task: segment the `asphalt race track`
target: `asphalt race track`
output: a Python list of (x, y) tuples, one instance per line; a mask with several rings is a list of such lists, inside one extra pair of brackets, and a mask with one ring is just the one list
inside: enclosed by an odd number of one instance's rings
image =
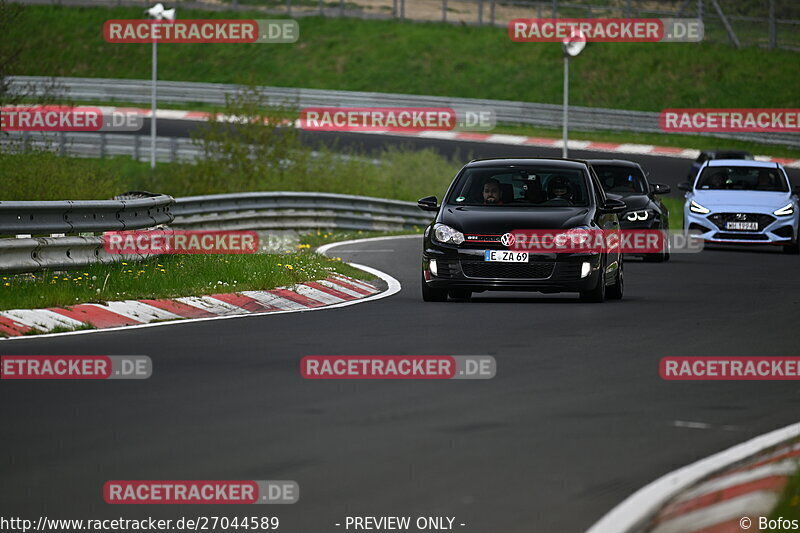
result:
[[(345, 245), (330, 253), (383, 270), (402, 282), (402, 291), (389, 298), (339, 309), (172, 325), (153, 328), (0, 342), (3, 355), (148, 355), (153, 359), (154, 375), (147, 381), (4, 381), (0, 387), (4, 423), (0, 429), (4, 456), (0, 500), (6, 516), (74, 518), (277, 515), (285, 533), (334, 533), (347, 515), (454, 515), (460, 531), (480, 533), (581, 532), (634, 490), (663, 474), (754, 436), (798, 421), (800, 391), (794, 382), (664, 382), (658, 376), (658, 360), (666, 355), (775, 356), (797, 355), (797, 317), (800, 310), (800, 259), (769, 250), (737, 251), (720, 250), (680, 256), (665, 264), (626, 263), (626, 300), (601, 304), (580, 303), (574, 295), (483, 293), (470, 302), (422, 303), (419, 293), (419, 236)], [(300, 503), (289, 506), (110, 506), (102, 501), (102, 483), (114, 479), (293, 479), (301, 485)], [(299, 377), (299, 358), (314, 354), (494, 355), (498, 374), (493, 380), (417, 381), (310, 381)], [(708, 424), (686, 428), (686, 422)]]
[[(502, 157), (561, 157), (561, 149), (529, 146), (505, 145), (501, 144), (382, 135), (342, 132), (316, 132), (304, 131), (300, 133), (303, 142), (314, 147), (322, 145), (339, 150), (375, 154), (390, 146), (402, 146), (412, 149), (432, 149), (442, 155), (465, 163), (472, 159)], [(649, 181), (668, 184), (673, 188), (672, 195), (676, 196), (680, 193), (676, 189), (678, 183), (686, 181), (686, 177), (691, 165), (691, 160), (665, 156), (610, 153), (582, 150), (569, 150), (569, 157), (583, 159), (615, 158), (631, 160), (640, 163), (649, 174)], [(198, 122), (164, 119), (160, 119), (157, 123), (159, 137), (189, 137), (190, 131), (198, 126)], [(786, 169), (793, 184), (800, 184), (800, 169)], [(150, 127), (149, 119), (145, 119), (143, 127), (138, 131), (143, 135), (149, 135)], [(725, 148), (725, 139), (719, 139), (719, 148)], [(430, 194), (442, 194), (439, 190)], [(686, 147), (691, 147), (688, 141)]]

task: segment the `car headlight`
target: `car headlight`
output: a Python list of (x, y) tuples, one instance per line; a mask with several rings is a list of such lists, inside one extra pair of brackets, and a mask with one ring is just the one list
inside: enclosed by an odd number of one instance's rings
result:
[(710, 210), (703, 206), (697, 203), (696, 201), (692, 200), (690, 203), (690, 211), (695, 213), (702, 214), (706, 214), (710, 212)]
[(464, 242), (464, 234), (444, 224), (436, 224), (434, 227), (434, 236), (436, 241), (443, 243), (452, 243), (458, 245)]
[(785, 216), (792, 215), (794, 212), (794, 207), (793, 203), (790, 203), (785, 206), (781, 208), (774, 211), (773, 214), (777, 216)]
[(650, 210), (640, 210), (636, 211), (632, 211), (625, 214), (624, 218), (631, 222), (641, 221), (645, 221), (649, 219), (652, 213)]

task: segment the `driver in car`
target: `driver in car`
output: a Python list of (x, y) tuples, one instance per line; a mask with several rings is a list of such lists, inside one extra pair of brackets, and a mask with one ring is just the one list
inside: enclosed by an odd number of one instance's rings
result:
[(560, 199), (571, 202), (572, 198), (572, 190), (568, 180), (560, 176), (556, 176), (549, 182), (547, 187), (549, 200)]
[(502, 201), (501, 188), (499, 182), (493, 178), (485, 182), (483, 189), (483, 197), (485, 205), (503, 205)]

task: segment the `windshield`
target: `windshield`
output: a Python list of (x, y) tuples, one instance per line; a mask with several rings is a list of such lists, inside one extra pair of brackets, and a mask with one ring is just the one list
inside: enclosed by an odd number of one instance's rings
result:
[(614, 165), (593, 165), (600, 182), (606, 192), (620, 194), (643, 194), (647, 193), (647, 183), (645, 177), (639, 168), (635, 167)]
[(776, 168), (728, 166), (705, 167), (697, 182), (696, 189), (703, 190), (742, 190), (788, 192), (788, 184), (782, 172)]
[(588, 196), (587, 182), (584, 172), (579, 169), (568, 169), (555, 167), (535, 166), (521, 168), (522, 167), (493, 167), (469, 168), (464, 171), (448, 199), (448, 203), (463, 206), (472, 206), (521, 207), (528, 206), (543, 207), (588, 206)]

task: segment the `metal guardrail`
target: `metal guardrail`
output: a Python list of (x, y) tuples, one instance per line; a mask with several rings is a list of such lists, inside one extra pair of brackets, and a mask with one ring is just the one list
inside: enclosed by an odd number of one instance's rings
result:
[[(443, 107), (494, 111), (498, 123), (531, 125), (552, 128), (561, 128), (562, 105), (532, 103), (513, 101), (382, 93), (326, 90), (297, 88), (259, 87), (259, 91), (268, 103), (275, 105), (292, 105), (300, 108), (315, 106), (348, 107)], [(569, 106), (570, 127), (576, 130), (593, 131), (621, 131), (643, 133), (663, 133), (659, 125), (659, 113), (613, 109)], [(145, 80), (86, 78), (54, 78), (64, 91), (67, 98), (109, 102), (149, 103), (152, 82)], [(221, 106), (225, 104), (226, 95), (232, 96), (243, 90), (242, 86), (227, 84), (160, 81), (158, 85), (160, 103), (187, 104), (200, 103)], [(800, 147), (800, 134), (784, 133), (709, 133), (704, 136)], [(41, 91), (52, 78), (17, 76), (8, 78), (11, 93), (23, 94), (27, 91)]]
[(254, 230), (261, 229), (335, 229), (381, 231), (406, 230), (428, 225), (432, 217), (421, 212), (415, 203), (369, 197), (326, 193), (270, 192), (254, 192), (178, 198), (173, 210), (176, 217), (171, 227), (178, 229)]
[(140, 229), (170, 223), (174, 218), (169, 209), (175, 200), (169, 195), (153, 195), (145, 198), (87, 201), (0, 201), (0, 235), (22, 235), (84, 233)]
[[(161, 195), (146, 199), (79, 202), (0, 202), (0, 234), (22, 237), (0, 239), (0, 272), (29, 272), (83, 267), (90, 264), (141, 260), (148, 256), (109, 254), (104, 250), (101, 236), (56, 236), (33, 238), (28, 234), (55, 232), (96, 232), (147, 228), (170, 222), (170, 229), (239, 230), (291, 230), (334, 229), (380, 231), (408, 230), (429, 224), (431, 216), (420, 211), (415, 203), (369, 197), (326, 193), (276, 192), (254, 192), (177, 198)], [(170, 199), (166, 207), (146, 206), (141, 202), (163, 203), (164, 199)], [(114, 210), (122, 203), (128, 209)], [(159, 211), (145, 214), (146, 209)]]

